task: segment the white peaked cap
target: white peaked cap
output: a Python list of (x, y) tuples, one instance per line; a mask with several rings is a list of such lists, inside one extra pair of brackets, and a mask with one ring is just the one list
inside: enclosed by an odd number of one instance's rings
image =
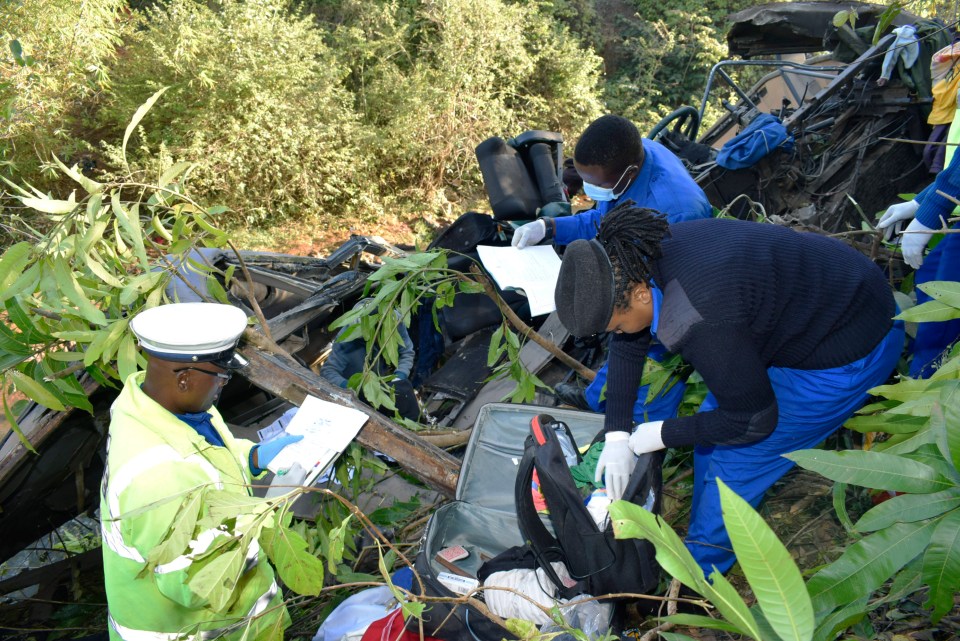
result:
[(232, 353), (247, 323), (246, 314), (235, 306), (224, 304), (192, 302), (168, 304), (144, 310), (131, 320), (130, 327), (138, 339), (142, 349), (152, 356), (175, 362), (212, 362), (224, 368), (242, 367), (246, 363)]

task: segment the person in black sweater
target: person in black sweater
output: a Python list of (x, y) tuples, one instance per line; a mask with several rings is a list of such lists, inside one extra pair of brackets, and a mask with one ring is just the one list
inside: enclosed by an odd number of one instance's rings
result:
[[(575, 241), (565, 252), (555, 294), (559, 319), (576, 336), (608, 331), (616, 333), (610, 347), (604, 450), (597, 466), (597, 483), (602, 475), (612, 499), (620, 498), (637, 455), (670, 447), (695, 445), (693, 502), (687, 545), (705, 572), (726, 572), (735, 560), (722, 521), (716, 480), (717, 476), (756, 508), (766, 490), (794, 464), (781, 454), (818, 445), (862, 405), (870, 388), (883, 383), (893, 371), (903, 347), (903, 325), (891, 319), (897, 312), (892, 292), (880, 269), (860, 253), (835, 240), (774, 225), (724, 219), (706, 219), (669, 225), (658, 212), (626, 203), (605, 216), (596, 239)], [(632, 406), (652, 335), (698, 370), (710, 392), (697, 415), (639, 424), (633, 432)]]

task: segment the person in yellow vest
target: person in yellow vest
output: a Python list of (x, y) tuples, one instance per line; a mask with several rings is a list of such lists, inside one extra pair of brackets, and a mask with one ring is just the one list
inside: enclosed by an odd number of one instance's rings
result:
[[(147, 309), (133, 318), (130, 325), (148, 359), (147, 370), (130, 375), (111, 409), (107, 461), (101, 489), (101, 524), (110, 639), (116, 641), (175, 641), (179, 639), (280, 639), (290, 622), (271, 565), (254, 540), (245, 551), (246, 562), (234, 571), (226, 569), (217, 580), (233, 592), (221, 608), (191, 588), (188, 578), (195, 557), (232, 534), (225, 526), (201, 533), (188, 543), (190, 552), (147, 571), (147, 559), (175, 522), (183, 518), (183, 497), (199, 487), (249, 497), (251, 483), (283, 447), (303, 437), (288, 436), (258, 445), (233, 437), (214, 405), (231, 373), (247, 363), (233, 351), (246, 323), (246, 315), (235, 306), (205, 303), (181, 303)], [(205, 505), (196, 505), (198, 518), (205, 514)]]

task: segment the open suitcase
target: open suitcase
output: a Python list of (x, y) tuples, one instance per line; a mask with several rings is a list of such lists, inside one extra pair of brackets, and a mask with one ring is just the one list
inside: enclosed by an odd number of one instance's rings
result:
[[(457, 567), (475, 577), (481, 565), (509, 548), (524, 544), (515, 507), (516, 476), (532, 418), (545, 412), (568, 425), (577, 443), (582, 445), (590, 443), (603, 426), (603, 414), (529, 405), (494, 403), (481, 407), (464, 456), (454, 501), (440, 507), (428, 522), (414, 567), (422, 579), (429, 596), (458, 597), (437, 578), (442, 573), (451, 573), (437, 558), (438, 551), (460, 545), (470, 553), (467, 557), (456, 562)], [(460, 606), (453, 611), (443, 603), (434, 603), (424, 613), (425, 633), (444, 639), (473, 639), (479, 641), (496, 641), (516, 638), (472, 608)]]

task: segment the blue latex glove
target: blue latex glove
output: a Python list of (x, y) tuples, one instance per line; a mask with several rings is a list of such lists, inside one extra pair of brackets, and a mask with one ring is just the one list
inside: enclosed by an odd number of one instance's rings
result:
[(266, 469), (269, 464), (286, 446), (299, 441), (305, 438), (301, 435), (285, 435), (267, 442), (259, 444), (255, 446), (256, 458), (256, 466), (261, 469)]
[(394, 375), (395, 379), (401, 380), (405, 380), (409, 378), (407, 374), (403, 372), (397, 371)]

